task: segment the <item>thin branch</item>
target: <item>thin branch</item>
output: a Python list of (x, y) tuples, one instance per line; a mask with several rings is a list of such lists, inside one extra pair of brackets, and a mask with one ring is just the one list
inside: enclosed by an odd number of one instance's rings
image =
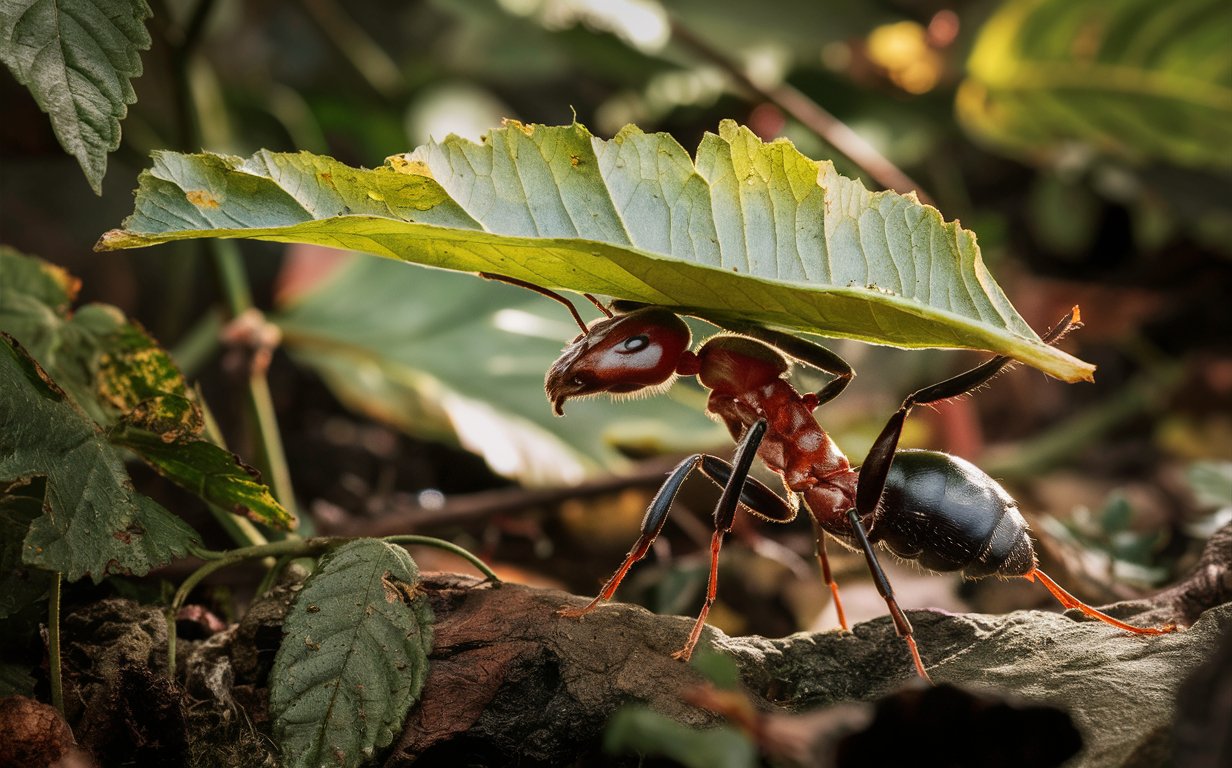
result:
[(429, 508), (413, 504), (392, 504), (381, 512), (380, 517), (352, 519), (336, 523), (318, 519), (319, 530), (324, 534), (348, 536), (388, 536), (440, 525), (456, 525), (533, 507), (552, 505), (566, 500), (604, 495), (635, 487), (658, 488), (678, 459), (670, 457), (645, 462), (628, 474), (605, 476), (574, 486), (530, 490), (519, 488), (502, 489), (472, 493), (448, 498), (442, 506)]

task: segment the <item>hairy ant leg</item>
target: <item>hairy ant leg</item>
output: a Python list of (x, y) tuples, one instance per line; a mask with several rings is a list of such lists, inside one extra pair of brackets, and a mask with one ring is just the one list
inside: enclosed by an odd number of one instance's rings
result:
[[(973, 368), (939, 383), (920, 389), (905, 398), (899, 410), (892, 415), (873, 445), (860, 469), (857, 490), (857, 508), (865, 521), (876, 510), (884, 491), (887, 476), (899, 442), (906, 417), (915, 405), (924, 405), (944, 401), (967, 393), (983, 385), (1000, 373), (1013, 360), (1007, 356), (996, 356)], [(1081, 326), (1076, 307), (1042, 338), (1045, 343), (1052, 344), (1058, 341), (1069, 331)]]
[(831, 374), (835, 377), (816, 392), (803, 396), (809, 399), (811, 408), (815, 408), (835, 398), (845, 389), (855, 376), (855, 371), (842, 357), (822, 345), (782, 332), (755, 325), (739, 326), (740, 333), (768, 344), (793, 359), (827, 373)]
[[(890, 468), (894, 460), (905, 419), (915, 405), (935, 403), (959, 396), (979, 387), (997, 375), (1012, 359), (1006, 356), (996, 356), (973, 368), (939, 383), (918, 390), (905, 398), (899, 410), (892, 415), (871, 448), (859, 472), (856, 494), (856, 508), (847, 512), (852, 533), (863, 550), (878, 589), (888, 606), (898, 634), (908, 644), (916, 670), (922, 679), (929, 680), (913, 637), (910, 623), (897, 604), (888, 580), (881, 568), (868, 537), (866, 528), (875, 524)], [(1076, 308), (1042, 338), (1047, 343), (1054, 343), (1080, 323)]]
[(898, 605), (889, 581), (882, 569), (857, 510), (851, 509), (847, 514), (853, 534), (866, 559), (876, 587), (887, 605), (897, 633), (908, 646), (917, 673), (925, 682), (932, 683), (931, 679), (925, 669), (913, 636), (912, 626), (906, 616)]
[[(838, 586), (833, 577), (826, 549), (826, 533), (815, 518), (810, 514), (815, 536), (815, 549), (816, 557), (819, 563), (823, 580), (831, 592), (833, 603), (835, 607), (840, 628), (845, 631), (849, 630), (842, 601), (839, 593)], [(802, 500), (799, 507), (807, 513), (807, 508)]]
[(699, 638), (707, 616), (716, 596), (718, 559), (723, 539), (730, 530), (738, 504), (742, 503), (754, 514), (776, 522), (788, 522), (795, 517), (796, 511), (765, 485), (747, 476), (766, 428), (766, 422), (760, 419), (748, 429), (739, 443), (732, 464), (712, 455), (696, 454), (685, 459), (674, 469), (649, 506), (642, 524), (642, 534), (617, 570), (594, 599), (583, 608), (561, 608), (558, 615), (574, 618), (584, 615), (611, 597), (633, 564), (644, 557), (664, 526), (673, 501), (685, 479), (696, 469), (723, 487), (723, 492), (713, 514), (715, 528), (710, 547), (710, 565), (705, 602), (684, 646), (672, 656), (682, 660), (688, 660)]

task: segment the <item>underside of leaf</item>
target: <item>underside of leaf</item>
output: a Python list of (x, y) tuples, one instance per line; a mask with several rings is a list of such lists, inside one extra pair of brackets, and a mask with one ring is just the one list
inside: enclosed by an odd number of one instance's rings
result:
[(669, 136), (626, 128), (609, 142), (593, 137), (580, 125), (554, 127), (511, 124), (476, 144), (455, 137), (425, 146), (369, 172), (312, 155), (260, 152), (247, 160), (215, 155), (157, 154), (154, 167), (142, 174), (134, 213), (121, 229), (106, 233), (96, 248), (107, 250), (201, 237), (235, 237), (320, 244), (466, 272), (491, 272), (558, 288), (662, 305), (722, 324), (755, 322), (801, 331), (910, 348), (949, 347), (984, 349), (1007, 354), (1064, 380), (1089, 379), (1093, 367), (1044, 344), (1015, 311), (983, 265), (974, 235), (909, 196), (871, 191), (836, 172), (831, 163), (810, 161), (786, 141), (763, 143), (748, 130), (727, 122), (703, 139), (694, 159)]

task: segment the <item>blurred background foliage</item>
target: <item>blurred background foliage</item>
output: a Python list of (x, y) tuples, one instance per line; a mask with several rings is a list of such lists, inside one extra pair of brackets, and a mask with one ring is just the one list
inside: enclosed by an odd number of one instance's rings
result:
[[(735, 118), (766, 139), (785, 135), (810, 157), (834, 159), (844, 174), (869, 177), (765, 94), (794, 94), (823, 107), (913, 178), (944, 214), (978, 233), (986, 261), (1024, 317), (1040, 330), (1078, 303), (1088, 326), (1065, 344), (1100, 367), (1094, 385), (1064, 385), (1023, 369), (975, 395), (913, 416), (906, 442), (963, 454), (1006, 480), (1035, 525), (1048, 567), (1089, 600), (1108, 600), (1171, 579), (1215, 525), (1232, 517), (1232, 170), (1232, 49), (1232, 6), (1218, 0), (1083, 0), (782, 0), (754, 3), (725, 0), (437, 0), (402, 3), (327, 0), (153, 1), (152, 43), (100, 197), (95, 196), (28, 93), (6, 72), (0, 75), (0, 239), (66, 267), (83, 279), (82, 300), (116, 304), (167, 345), (200, 388), (235, 451), (254, 457), (254, 427), (238, 395), (243, 355), (219, 340), (226, 319), (216, 278), (199, 242), (93, 256), (90, 245), (131, 210), (131, 191), (152, 150), (307, 150), (365, 167), (449, 132), (476, 139), (506, 118), (553, 125), (576, 119), (604, 137), (628, 123), (673, 134), (689, 150), (723, 118)], [(560, 306), (510, 287), (337, 252), (243, 244), (258, 304), (282, 334), (269, 376), (304, 525), (344, 533), (422, 531), (456, 537), (520, 578), (590, 593), (635, 537), (641, 514), (667, 466), (688, 450), (730, 451), (726, 437), (700, 415), (705, 394), (687, 382), (669, 396), (640, 403), (584, 403), (563, 420), (552, 420), (541, 390), (542, 372), (574, 331)], [(833, 627), (810, 557), (808, 524), (772, 528), (740, 522), (726, 560), (714, 622), (731, 632)], [(949, 352), (910, 352), (835, 342), (861, 374), (852, 388), (818, 415), (856, 463), (902, 395), (959, 369), (974, 358)], [(691, 613), (703, 587), (712, 489), (701, 480), (689, 488), (653, 556), (621, 594), (661, 610)], [(902, 605), (997, 609), (1048, 602), (1027, 585), (958, 585), (906, 569), (893, 574)], [(856, 620), (884, 613), (858, 559), (840, 559), (839, 574)], [(166, 495), (159, 478), (133, 470), (150, 495)]]

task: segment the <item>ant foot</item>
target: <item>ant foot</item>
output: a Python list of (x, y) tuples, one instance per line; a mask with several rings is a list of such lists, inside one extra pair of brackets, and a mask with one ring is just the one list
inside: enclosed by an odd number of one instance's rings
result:
[(679, 661), (686, 662), (691, 658), (693, 647), (687, 646), (671, 654), (672, 658)]
[(581, 608), (568, 606), (561, 606), (555, 613), (563, 618), (578, 619), (588, 613), (593, 609), (594, 605), (592, 604)]

